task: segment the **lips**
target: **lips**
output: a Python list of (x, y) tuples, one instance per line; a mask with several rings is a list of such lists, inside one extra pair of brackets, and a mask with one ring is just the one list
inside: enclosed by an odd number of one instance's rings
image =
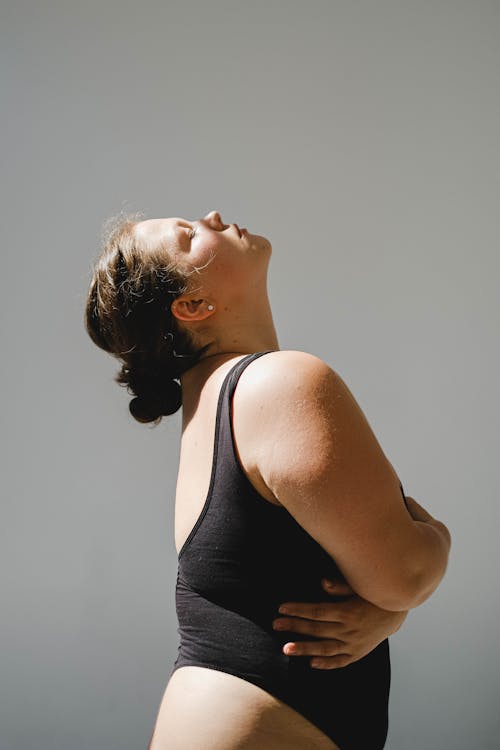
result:
[(242, 234), (237, 224), (234, 224), (234, 226), (236, 229), (240, 237), (242, 236)]

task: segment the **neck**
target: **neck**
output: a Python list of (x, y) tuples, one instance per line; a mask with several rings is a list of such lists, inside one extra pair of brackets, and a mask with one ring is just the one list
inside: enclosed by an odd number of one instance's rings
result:
[(264, 335), (264, 331), (257, 336), (251, 339), (234, 342), (232, 349), (219, 344), (216, 349), (216, 341), (213, 346), (215, 351), (209, 349), (195, 365), (181, 375), (180, 379), (183, 389), (200, 378), (205, 379), (208, 375), (212, 371), (229, 359), (257, 352), (271, 350), (276, 351), (280, 349), (278, 340), (275, 330), (272, 334)]
[(182, 387), (197, 383), (201, 377), (203, 381), (210, 373), (225, 361), (234, 357), (261, 351), (276, 350), (280, 348), (269, 302), (266, 294), (264, 300), (260, 296), (261, 304), (257, 306), (253, 303), (250, 310), (240, 311), (236, 321), (234, 311), (226, 312), (222, 309), (217, 316), (212, 329), (208, 331), (206, 339), (199, 344), (200, 348), (208, 343), (209, 347), (200, 360), (180, 377)]

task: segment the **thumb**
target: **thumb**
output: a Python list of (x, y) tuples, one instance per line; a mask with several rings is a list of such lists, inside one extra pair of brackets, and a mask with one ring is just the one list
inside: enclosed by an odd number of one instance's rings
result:
[(337, 595), (349, 595), (355, 593), (346, 581), (335, 580), (323, 578), (321, 583), (328, 593), (331, 593)]

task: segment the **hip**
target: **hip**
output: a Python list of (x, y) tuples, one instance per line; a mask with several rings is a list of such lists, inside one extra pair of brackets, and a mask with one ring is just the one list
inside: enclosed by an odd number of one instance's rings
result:
[(193, 665), (174, 668), (162, 698), (149, 750), (190, 750), (194, 747), (202, 747), (206, 750), (301, 750), (340, 750), (339, 746), (319, 728), (291, 706), (259, 686), (234, 674), (210, 667)]

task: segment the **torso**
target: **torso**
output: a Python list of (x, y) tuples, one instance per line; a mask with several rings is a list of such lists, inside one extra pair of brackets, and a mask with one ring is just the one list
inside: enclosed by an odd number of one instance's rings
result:
[[(321, 731), (295, 710), (257, 686), (231, 674), (203, 667), (185, 666), (176, 670), (169, 681), (163, 697), (149, 750), (190, 750), (196, 746), (207, 750), (338, 750), (337, 746)], [(212, 465), (218, 395), (225, 375), (245, 355), (234, 355), (204, 373), (183, 381), (183, 423), (175, 505), (175, 546), (178, 554), (198, 518), (208, 493)], [(246, 424), (237, 406), (245, 397), (245, 376), (258, 359), (245, 369), (240, 378), (233, 399), (233, 421), (234, 443), (244, 472), (257, 491), (270, 503), (280, 504), (260, 477), (252, 449), (252, 435), (259, 434), (255, 424)]]

